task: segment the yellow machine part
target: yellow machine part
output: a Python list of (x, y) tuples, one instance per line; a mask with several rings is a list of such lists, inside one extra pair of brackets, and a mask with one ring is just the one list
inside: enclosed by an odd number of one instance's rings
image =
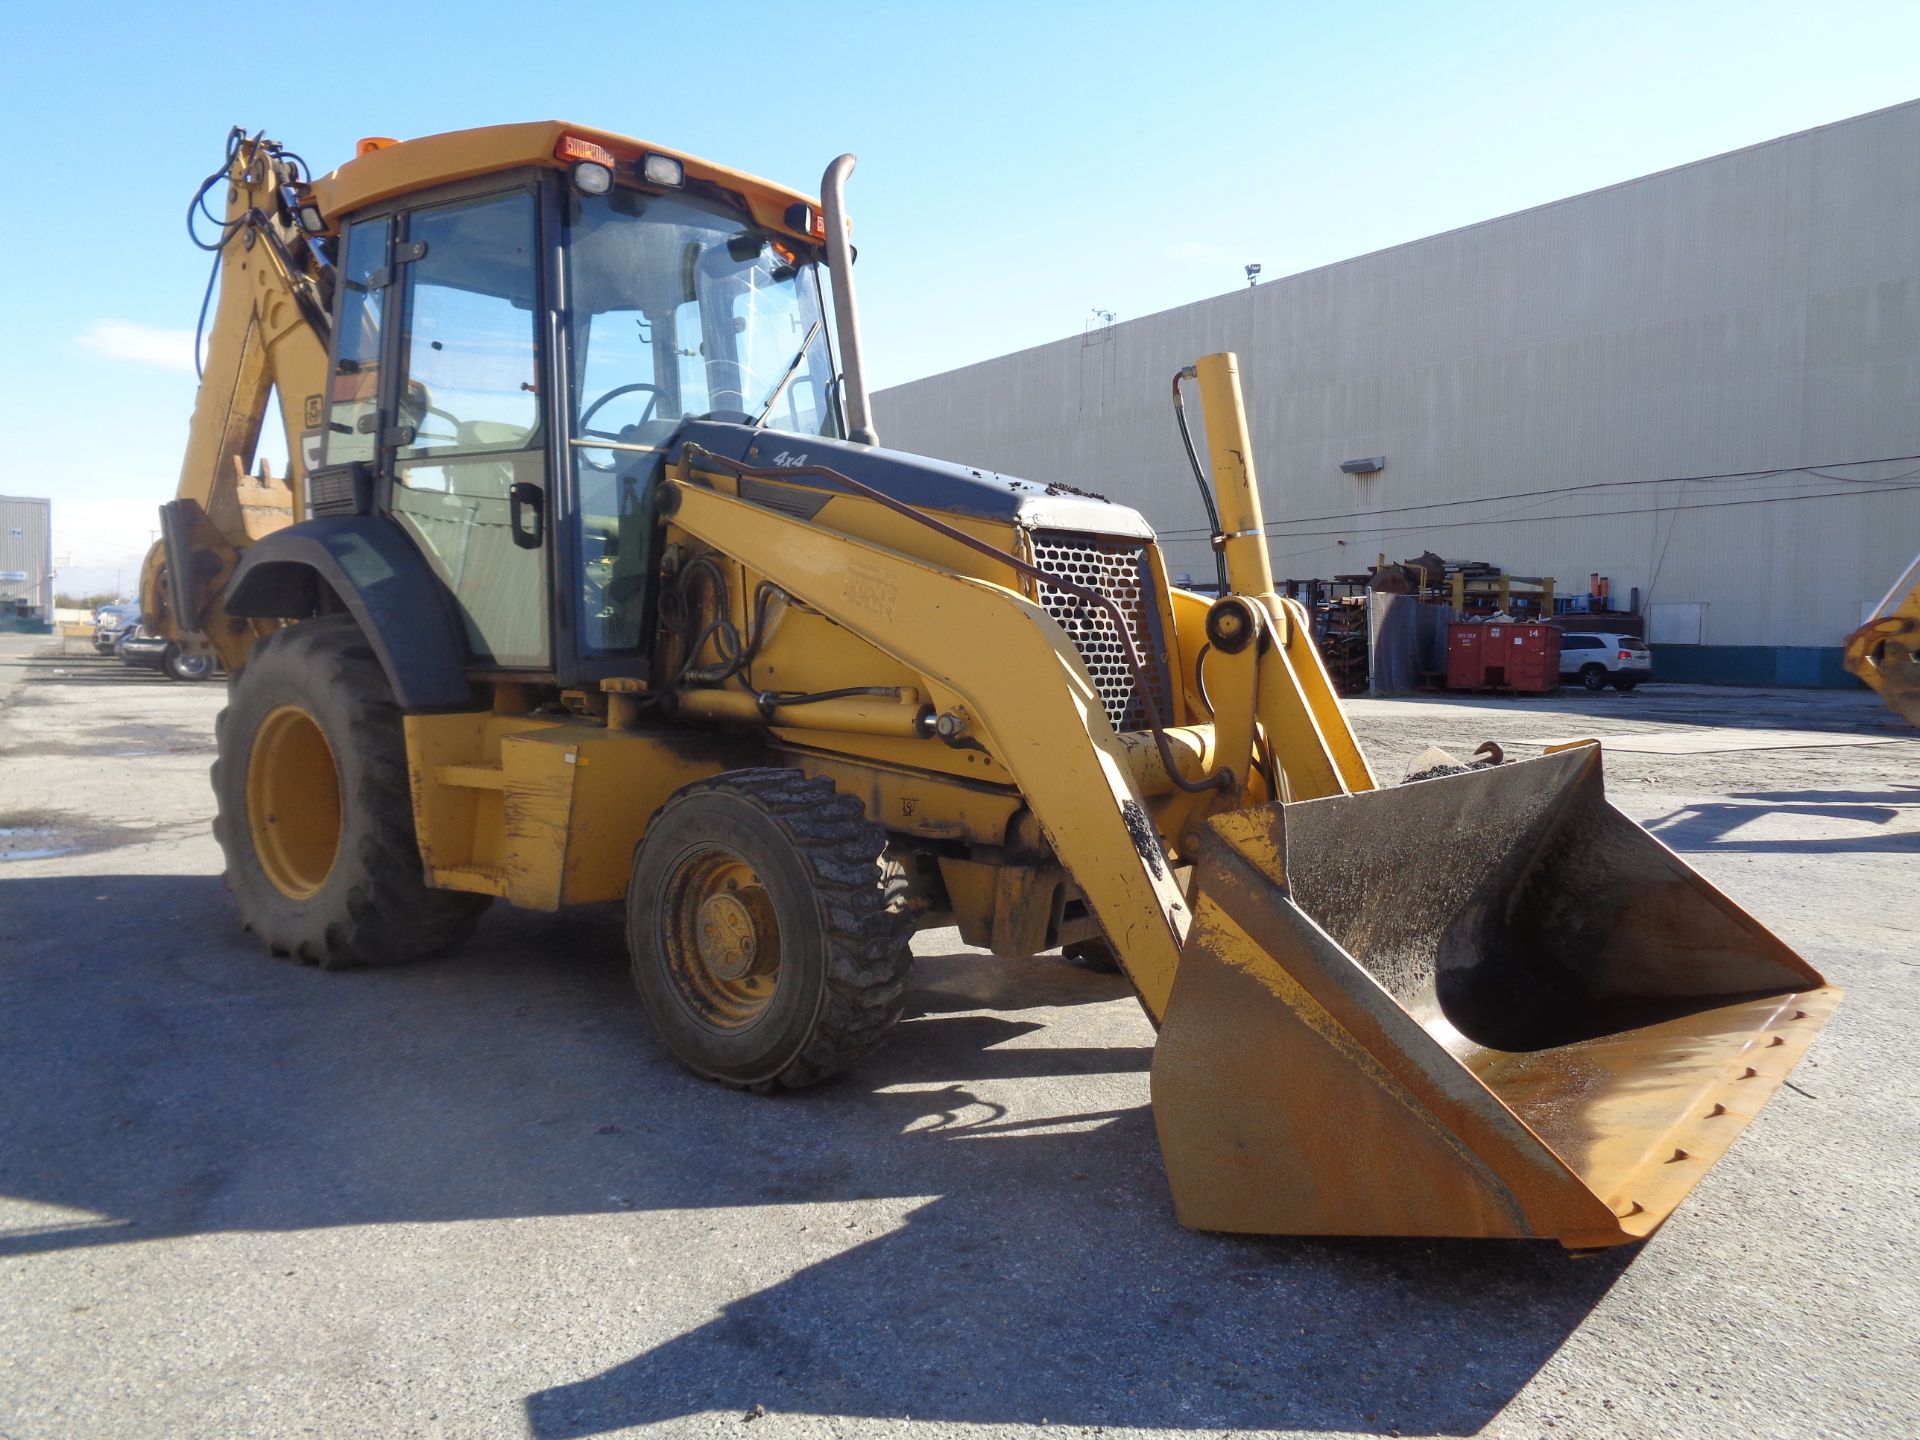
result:
[(314, 180), (309, 192), (331, 228), (338, 217), (425, 187), (522, 166), (557, 166), (556, 149), (563, 139), (587, 142), (607, 150), (617, 163), (636, 164), (645, 155), (661, 155), (679, 159), (687, 180), (733, 192), (751, 212), (755, 223), (806, 240), (818, 240), (821, 232), (798, 231), (789, 223), (790, 207), (801, 202), (817, 217), (821, 205), (815, 197), (650, 141), (571, 122), (537, 121), (486, 126), (401, 141), (363, 142), (355, 158)]
[(1153, 1108), (1177, 1209), (1184, 1223), (1208, 1230), (1295, 1234), (1550, 1237), (1576, 1249), (1640, 1240), (1660, 1224), (1759, 1110), (1824, 1024), (1841, 992), (1603, 797), (1599, 748), (1591, 743), (1533, 760), (1351, 796), (1242, 810), (1213, 820), (1196, 870), (1195, 913), (1153, 1063)]
[[(278, 623), (230, 616), (223, 607), (224, 590), (247, 546), (295, 522), (305, 462), (301, 444), (302, 429), (317, 425), (321, 400), (328, 387), (326, 344), (304, 317), (295, 292), (306, 278), (289, 272), (274, 245), (232, 243), (221, 250), (219, 298), (208, 329), (206, 370), (198, 388), (176, 495), (190, 517), (188, 547), (198, 563), (190, 584), (195, 622), (174, 614), (165, 574), (166, 544), (154, 543), (143, 565), (140, 592), (145, 626), (154, 633), (191, 646), (203, 639), (230, 671), (238, 671), (256, 640)], [(247, 141), (232, 156), (223, 218), (231, 231), (247, 217), (274, 211), (276, 175), (258, 141)], [(290, 471), (275, 478), (263, 463), (258, 473), (249, 473), (271, 397), (278, 394)]]
[[(1226, 718), (1253, 684), (1257, 730), (1273, 737), (1291, 802), (1217, 811), (1199, 839), (1187, 927), (1153, 1062), (1153, 1109), (1179, 1217), (1194, 1228), (1253, 1233), (1553, 1238), (1576, 1250), (1623, 1243), (1650, 1235), (1754, 1116), (1824, 1024), (1841, 992), (1605, 798), (1597, 744), (1411, 784), (1375, 789), (1321, 671), (1280, 643), (1254, 661), (1232, 655), (1213, 693), (1222, 755), (1247, 743)], [(1263, 531), (1234, 358), (1212, 355), (1197, 364), (1224, 531)], [(1277, 634), (1300, 620), (1270, 594), (1263, 551), (1238, 558), (1226, 542), (1233, 594), (1260, 596)]]
[[(897, 832), (999, 846), (1023, 801), (1015, 790), (898, 767), (843, 752), (875, 742), (855, 727), (836, 733), (791, 728), (779, 732), (813, 744), (775, 743), (745, 732), (612, 729), (592, 721), (476, 712), (412, 715), (404, 719), (416, 829), (428, 877), (435, 886), (501, 896), (523, 908), (550, 911), (569, 905), (620, 901), (625, 894), (631, 858), (654, 812), (683, 786), (731, 769), (780, 764), (832, 779), (841, 792), (861, 797), (870, 815), (888, 815)], [(979, 917), (962, 916), (968, 927), (990, 931), (998, 904), (1003, 929), (1014, 922), (1008, 907), (1026, 898), (987, 894)], [(820, 747), (828, 740), (840, 744), (841, 754)]]
[(1878, 693), (1889, 708), (1911, 724), (1920, 727), (1920, 555), (1916, 557), (1903, 576), (1895, 583), (1869, 620), (1849, 636), (1842, 655), (1846, 669)]

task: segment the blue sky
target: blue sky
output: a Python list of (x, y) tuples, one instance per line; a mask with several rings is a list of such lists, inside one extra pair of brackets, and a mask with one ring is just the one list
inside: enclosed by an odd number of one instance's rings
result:
[(193, 185), (216, 164), (229, 125), (263, 128), (324, 170), (343, 161), (360, 135), (409, 136), (522, 118), (568, 118), (647, 137), (810, 190), (840, 150), (862, 158), (851, 187), (871, 381), (878, 388), (1078, 332), (1095, 308), (1129, 319), (1239, 286), (1248, 261), (1276, 277), (1913, 98), (1920, 93), (1920, 4), (1232, 4), (687, 4), (331, 4), (298, 13), (325, 49), (273, 51), (274, 12), (198, 5), (16, 4), (0, 12), (0, 266), (0, 431), (10, 463), (0, 489), (55, 496), (55, 552), (70, 563), (61, 586), (131, 583), (157, 504), (172, 495), (194, 389), (188, 340), (206, 271), (181, 222)]

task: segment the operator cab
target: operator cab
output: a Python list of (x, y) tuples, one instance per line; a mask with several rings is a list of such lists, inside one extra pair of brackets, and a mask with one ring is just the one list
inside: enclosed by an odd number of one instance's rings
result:
[[(331, 362), (321, 435), (311, 436), (325, 475), (354, 477), (331, 504), (316, 482), (313, 513), (385, 513), (405, 530), (447, 588), (464, 636), (470, 675), (588, 685), (609, 674), (644, 674), (650, 652), (654, 517), (646, 501), (676, 432), (695, 419), (830, 438), (841, 435), (815, 211), (744, 177), (713, 178), (631, 141), (632, 160), (564, 135), (550, 153), (589, 157), (566, 168), (540, 162), (427, 188), (403, 189), (353, 210), (342, 224)], [(356, 161), (379, 165), (432, 139)]]

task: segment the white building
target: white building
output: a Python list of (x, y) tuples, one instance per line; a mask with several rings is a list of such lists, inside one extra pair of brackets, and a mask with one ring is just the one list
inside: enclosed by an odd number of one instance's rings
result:
[[(1920, 546), (1920, 100), (890, 389), (874, 397), (882, 443), (1042, 480), (1063, 480), (1139, 507), (1162, 533), (1172, 569), (1210, 576), (1203, 514), (1178, 443), (1168, 392), (1173, 372), (1205, 352), (1239, 353), (1277, 576), (1325, 577), (1427, 550), (1557, 579), (1561, 593), (1585, 593), (1590, 573), (1608, 576), (1616, 606), (1638, 590), (1665, 677), (1790, 684), (1843, 683), (1838, 645)], [(1342, 461), (1384, 456), (1377, 473), (1344, 473)]]
[(44, 623), (53, 619), (53, 576), (51, 546), (50, 499), (0, 495), (0, 627), (13, 618)]

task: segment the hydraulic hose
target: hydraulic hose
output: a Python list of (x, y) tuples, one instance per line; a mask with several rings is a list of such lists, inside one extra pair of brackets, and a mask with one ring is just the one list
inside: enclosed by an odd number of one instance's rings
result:
[(1196, 369), (1190, 365), (1175, 373), (1172, 383), (1172, 397), (1176, 419), (1184, 449), (1209, 520), (1211, 545), (1216, 569), (1219, 596), (1227, 594), (1229, 588), (1223, 548), (1225, 538), (1215, 499), (1201, 467), (1185, 413), (1181, 385), (1184, 379), (1196, 376)]

